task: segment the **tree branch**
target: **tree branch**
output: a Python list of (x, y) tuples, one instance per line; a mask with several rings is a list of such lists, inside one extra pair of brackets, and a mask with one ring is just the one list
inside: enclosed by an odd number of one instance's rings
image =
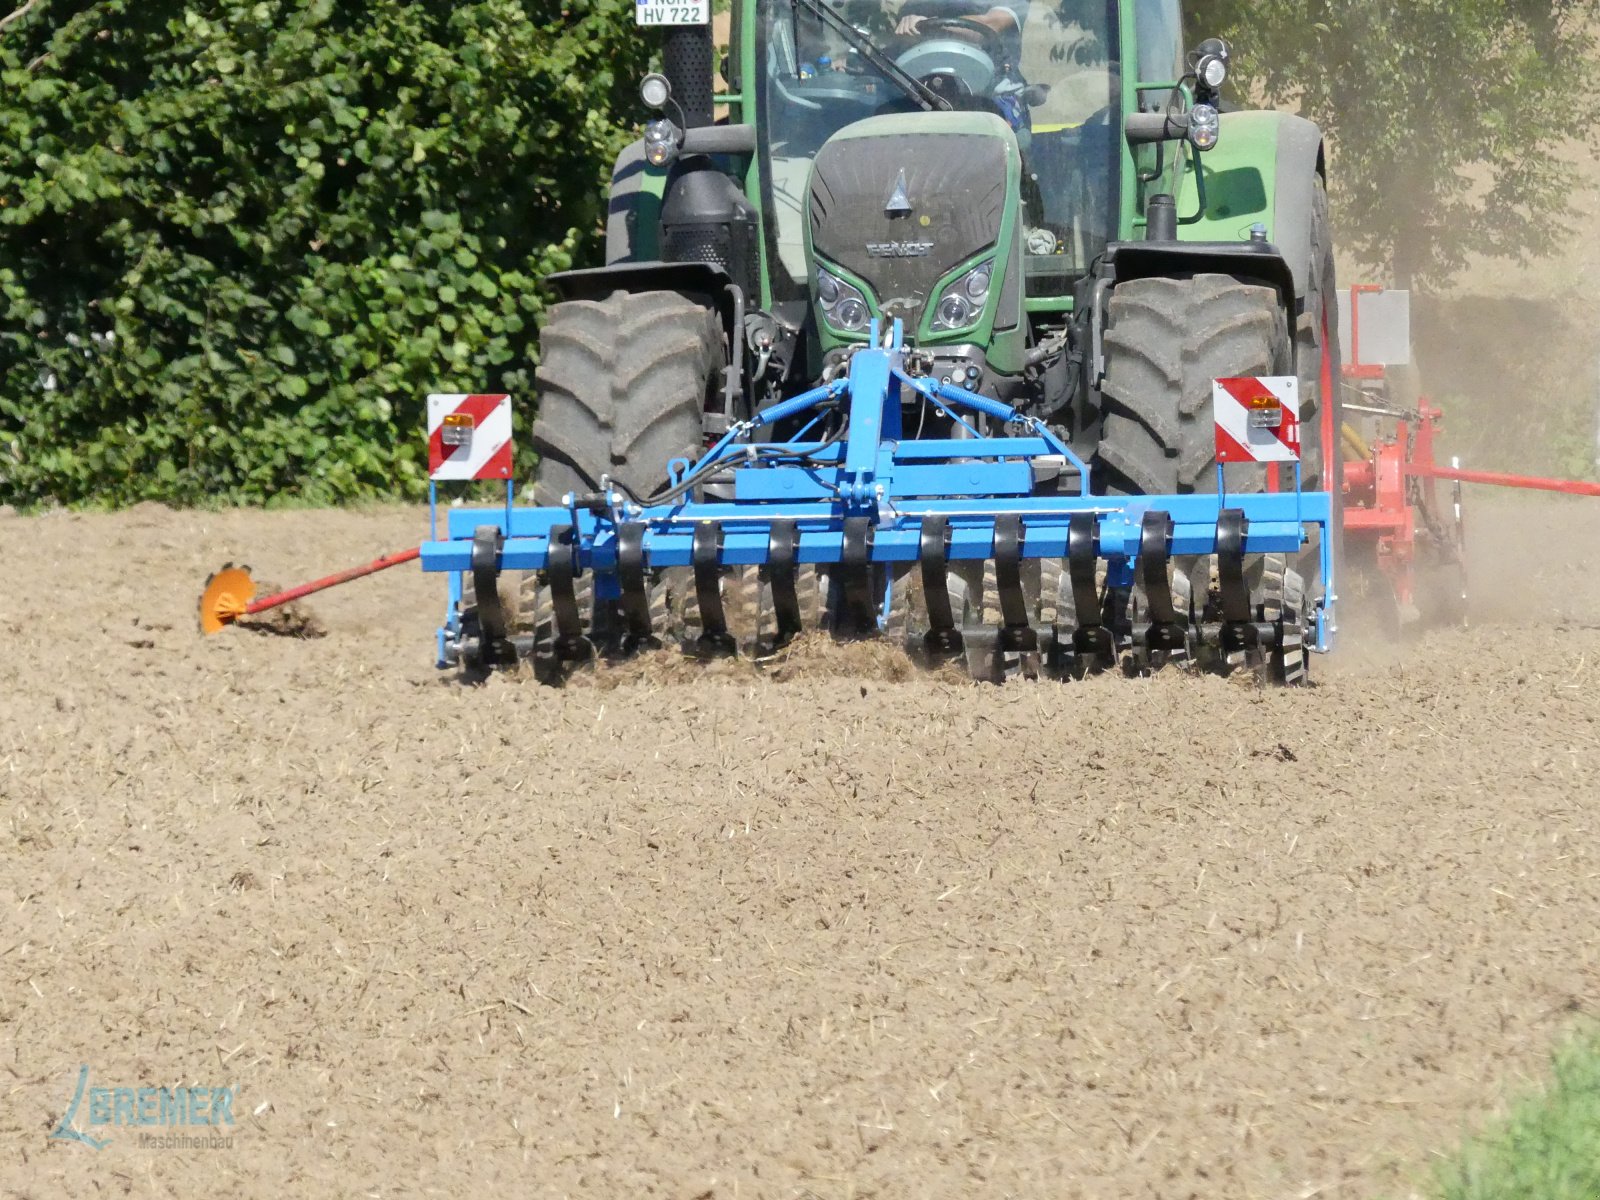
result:
[(10, 26), (24, 17), (37, 5), (38, 0), (27, 0), (22, 5), (4, 17), (0, 19), (0, 33)]

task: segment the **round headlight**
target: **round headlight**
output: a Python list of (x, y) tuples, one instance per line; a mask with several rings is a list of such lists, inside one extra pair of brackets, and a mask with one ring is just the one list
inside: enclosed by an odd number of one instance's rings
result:
[(861, 300), (854, 297), (847, 297), (833, 311), (832, 322), (837, 328), (847, 331), (856, 331), (866, 327), (869, 317), (869, 312), (865, 303)]
[(646, 106), (653, 109), (662, 109), (668, 102), (671, 95), (670, 84), (664, 75), (657, 73), (649, 73), (640, 82), (640, 96)]
[(817, 296), (824, 305), (831, 305), (837, 300), (839, 293), (839, 284), (829, 273), (819, 271), (817, 278)]
[(1226, 61), (1217, 57), (1207, 57), (1200, 65), (1197, 72), (1200, 82), (1208, 88), (1215, 90), (1221, 87), (1226, 80), (1228, 68)]
[(938, 321), (947, 328), (959, 328), (968, 324), (971, 314), (971, 308), (967, 300), (960, 294), (948, 294), (940, 300), (936, 313)]
[(973, 271), (967, 276), (964, 287), (966, 295), (973, 301), (981, 304), (989, 292), (991, 275), (991, 268), (986, 266)]

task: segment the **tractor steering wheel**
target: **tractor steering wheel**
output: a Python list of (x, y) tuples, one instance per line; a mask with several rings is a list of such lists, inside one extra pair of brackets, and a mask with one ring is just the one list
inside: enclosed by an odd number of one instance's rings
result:
[(920, 20), (908, 47), (896, 56), (897, 65), (941, 94), (976, 97), (987, 96), (999, 78), (998, 64), (1005, 59), (1005, 46), (1001, 35), (983, 23), (967, 17), (929, 17)]
[[(914, 35), (919, 41), (926, 41), (944, 34), (963, 33), (975, 35), (978, 47), (993, 60), (998, 61), (1004, 57), (1004, 44), (1000, 34), (988, 25), (969, 17), (938, 17), (928, 16), (920, 21)], [(966, 43), (967, 38), (956, 38)]]

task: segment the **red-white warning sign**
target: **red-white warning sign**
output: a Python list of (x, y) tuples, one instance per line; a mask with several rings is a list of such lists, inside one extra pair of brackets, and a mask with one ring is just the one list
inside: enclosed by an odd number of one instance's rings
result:
[(428, 397), (428, 440), (430, 477), (437, 481), (460, 480), (503, 480), (512, 478), (512, 432), (510, 396), (506, 395), (433, 394)]
[(1216, 458), (1219, 463), (1262, 463), (1299, 461), (1301, 454), (1298, 378), (1290, 376), (1227, 378), (1214, 380), (1214, 406)]

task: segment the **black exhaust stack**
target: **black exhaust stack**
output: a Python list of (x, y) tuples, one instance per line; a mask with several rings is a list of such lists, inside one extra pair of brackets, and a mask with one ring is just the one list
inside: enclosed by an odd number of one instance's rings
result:
[[(694, 154), (679, 159), (666, 186), (661, 212), (661, 257), (668, 262), (703, 262), (722, 268), (748, 299), (759, 295), (759, 218), (739, 187), (709, 156)], [(663, 68), (687, 129), (703, 128), (714, 124), (714, 47), (710, 25), (669, 26), (664, 35)]]
[(1146, 240), (1153, 242), (1171, 242), (1177, 240), (1179, 223), (1175, 199), (1171, 194), (1159, 193), (1151, 196), (1146, 209)]
[(715, 59), (711, 25), (674, 25), (665, 32), (663, 51), (663, 72), (668, 80), (674, 97), (682, 109), (686, 129), (713, 124)]

